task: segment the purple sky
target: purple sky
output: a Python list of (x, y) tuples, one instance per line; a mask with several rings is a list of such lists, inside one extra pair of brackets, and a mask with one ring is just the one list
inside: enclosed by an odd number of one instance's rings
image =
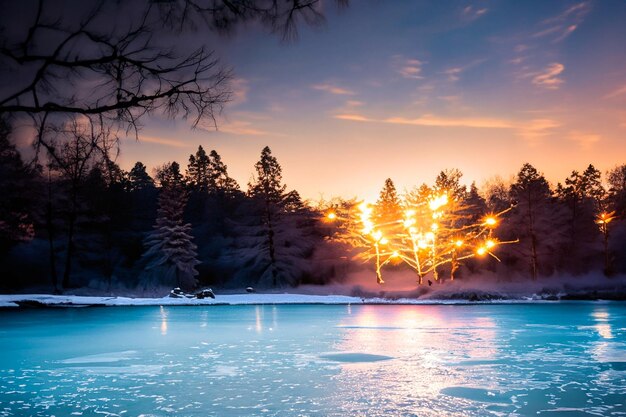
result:
[(188, 156), (200, 146), (220, 152), (232, 175), (245, 188), (263, 146), (269, 145), (283, 167), (284, 181), (307, 198), (339, 196), (375, 198), (387, 177), (393, 178), (399, 190), (432, 181), (441, 169), (460, 168), (466, 181), (480, 184), (497, 174), (508, 180), (524, 162), (531, 162), (553, 182), (562, 181), (573, 169), (582, 170), (591, 162), (603, 171), (626, 161), (626, 2), (619, 0), (593, 1), (384, 1), (361, 0), (338, 12), (333, 3), (326, 4), (327, 25), (318, 29), (301, 27), (298, 41), (286, 44), (258, 27), (243, 28), (233, 36), (216, 38), (214, 47), (223, 64), (234, 69), (235, 100), (226, 106), (217, 133), (210, 128), (191, 131), (185, 122), (147, 121), (138, 141), (125, 139), (119, 163), (127, 170), (139, 159), (151, 168), (174, 159), (186, 167)]

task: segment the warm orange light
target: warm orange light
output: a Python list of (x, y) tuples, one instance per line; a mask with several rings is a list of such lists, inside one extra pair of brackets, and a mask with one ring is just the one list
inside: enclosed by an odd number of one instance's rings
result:
[(382, 238), (382, 232), (378, 231), (373, 231), (371, 234), (373, 238), (377, 241), (380, 241)]
[(328, 214), (327, 217), (330, 220), (334, 220), (338, 217), (337, 216), (334, 212), (332, 212)]
[(489, 248), (493, 248), (495, 246), (495, 242), (492, 240), (490, 239), (486, 241), (486, 247)]
[(416, 222), (416, 220), (412, 218), (411, 218), (404, 220), (404, 226), (405, 228), (409, 228), (415, 224)]
[(441, 194), (443, 195), (434, 198), (429, 201), (429, 208), (433, 211), (434, 211), (447, 204), (448, 202), (448, 198), (447, 194)]
[(437, 231), (439, 227), (437, 223), (433, 223), (431, 226), (431, 230), (433, 231)]
[(455, 243), (455, 244), (457, 247), (461, 247), (462, 246), (464, 242), (461, 240), (457, 240)]
[(493, 226), (496, 225), (497, 221), (495, 217), (491, 216), (490, 216), (485, 219), (485, 224), (489, 226)]
[(603, 224), (607, 224), (614, 219), (614, 215), (613, 217), (614, 212), (610, 213), (601, 213), (597, 218), (596, 223), (601, 225)]
[(380, 239), (380, 243), (384, 245), (388, 244), (389, 243), (388, 239), (383, 237), (383, 238)]
[(486, 248), (482, 247), (479, 247), (477, 250), (477, 255), (482, 256), (486, 254), (487, 252)]
[(435, 238), (435, 234), (433, 232), (430, 232), (426, 233), (426, 236), (427, 240), (433, 241)]

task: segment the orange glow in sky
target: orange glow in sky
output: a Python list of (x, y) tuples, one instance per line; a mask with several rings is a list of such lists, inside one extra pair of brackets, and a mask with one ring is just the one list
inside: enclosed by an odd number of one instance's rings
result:
[(208, 125), (191, 131), (184, 121), (147, 120), (137, 143), (132, 137), (124, 141), (119, 162), (127, 170), (139, 159), (151, 168), (176, 159), (183, 167), (199, 145), (217, 151), (244, 190), (263, 147), (268, 144), (282, 166), (284, 183), (313, 200), (337, 196), (375, 199), (386, 178), (392, 178), (400, 192), (425, 182), (432, 183), (441, 169), (458, 168), (464, 173), (463, 182), (481, 184), (498, 174), (506, 181), (529, 161), (554, 184), (591, 163), (603, 172), (626, 161), (626, 2), (496, 2), (476, 13), (476, 6), (427, 2), (354, 2), (343, 12), (327, 9), (327, 25), (321, 30), (302, 29), (298, 41), (286, 44), (254, 27), (215, 43), (223, 64), (234, 67), (233, 98), (218, 121), (218, 132)]

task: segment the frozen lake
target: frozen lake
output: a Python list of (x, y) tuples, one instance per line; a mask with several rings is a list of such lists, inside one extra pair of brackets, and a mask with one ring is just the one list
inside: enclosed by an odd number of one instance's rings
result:
[(517, 305), (325, 306), (316, 305), (78, 308), (10, 311), (0, 311), (0, 416), (449, 416), (601, 416), (626, 415), (626, 303), (589, 303), (521, 304)]

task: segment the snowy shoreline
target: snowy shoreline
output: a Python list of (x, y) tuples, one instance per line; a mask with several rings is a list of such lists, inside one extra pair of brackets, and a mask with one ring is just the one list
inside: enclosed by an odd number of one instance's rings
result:
[(514, 298), (477, 298), (471, 293), (461, 298), (437, 299), (429, 298), (425, 299), (405, 298), (384, 298), (378, 297), (368, 298), (340, 295), (317, 295), (286, 293), (272, 293), (268, 294), (233, 294), (219, 295), (214, 299), (198, 299), (165, 297), (161, 298), (143, 298), (88, 296), (36, 294), (0, 294), (0, 307), (8, 308), (57, 307), (105, 307), (128, 306), (165, 306), (256, 305), (410, 305), (452, 305), (497, 304), (546, 303), (577, 301), (587, 301), (606, 302), (606, 300), (589, 298), (572, 300), (549, 299), (536, 295)]

